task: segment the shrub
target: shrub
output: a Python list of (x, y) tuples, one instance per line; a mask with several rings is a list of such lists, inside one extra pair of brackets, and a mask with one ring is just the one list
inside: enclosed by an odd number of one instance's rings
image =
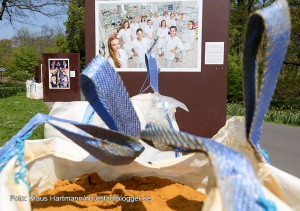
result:
[(16, 94), (19, 92), (25, 92), (26, 90), (26, 88), (25, 83), (1, 83), (0, 86), (0, 98), (3, 98), (15, 95)]
[(239, 101), (239, 102), (243, 100), (242, 81), (242, 63), (241, 58), (237, 55), (233, 53), (229, 53), (228, 62), (228, 83), (227, 98), (229, 102), (234, 102)]

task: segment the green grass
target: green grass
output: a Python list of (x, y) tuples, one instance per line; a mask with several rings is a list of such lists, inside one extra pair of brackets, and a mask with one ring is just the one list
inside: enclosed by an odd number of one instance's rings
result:
[[(270, 122), (281, 124), (297, 126), (300, 126), (300, 111), (297, 106), (297, 108), (280, 106), (281, 107), (272, 107), (269, 109), (267, 114), (265, 118), (265, 121)], [(227, 115), (232, 116), (244, 116), (245, 114), (243, 106), (241, 103), (228, 103), (227, 106)]]
[[(49, 111), (45, 105), (44, 106), (43, 100), (36, 100), (26, 99), (26, 92), (19, 92), (14, 95), (9, 97), (4, 98), (0, 98), (0, 109), (1, 107), (0, 114), (0, 147), (5, 143), (17, 133), (35, 114), (40, 113), (49, 113)], [(42, 139), (44, 136), (44, 125), (41, 125), (35, 130), (30, 139)]]

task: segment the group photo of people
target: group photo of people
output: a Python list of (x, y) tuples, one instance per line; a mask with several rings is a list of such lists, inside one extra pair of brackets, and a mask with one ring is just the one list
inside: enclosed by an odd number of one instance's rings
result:
[(196, 70), (199, 66), (200, 48), (201, 35), (199, 7), (199, 1), (168, 1), (164, 2), (129, 3), (127, 4), (101, 4), (98, 8), (99, 15), (98, 30), (98, 36), (96, 36), (96, 41), (99, 45), (98, 50), (99, 55), (105, 58), (114, 68), (146, 68), (145, 59), (145, 55), (154, 44), (154, 46), (152, 50), (156, 57), (159, 68), (169, 69), (188, 68), (192, 68)]
[(70, 83), (69, 76), (70, 78), (69, 63), (69, 59), (49, 59), (49, 89), (70, 89)]

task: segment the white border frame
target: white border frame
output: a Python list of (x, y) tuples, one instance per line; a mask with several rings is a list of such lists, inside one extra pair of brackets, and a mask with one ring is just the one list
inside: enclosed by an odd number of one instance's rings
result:
[[(101, 5), (102, 4), (124, 4), (129, 3), (127, 4), (154, 2), (189, 2), (194, 1), (199, 3), (198, 20), (200, 27), (198, 27), (198, 51), (197, 68), (160, 68), (159, 66), (161, 72), (201, 72), (201, 68), (202, 48), (202, 34), (203, 12), (203, 0), (144, 0), (141, 2), (137, 0), (128, 1), (122, 0), (111, 0), (107, 1), (99, 0), (95, 0), (95, 44), (96, 42), (95, 51), (95, 55), (99, 55), (99, 33), (100, 35), (99, 28), (99, 21), (98, 12)], [(116, 68), (116, 71), (121, 72), (147, 72), (147, 68)]]
[[(70, 67), (70, 59), (68, 58), (48, 58), (48, 71), (47, 69), (48, 73), (49, 83), (48, 82), (49, 90), (69, 90), (71, 89), (70, 70), (71, 72)], [(51, 65), (50, 60), (68, 60), (68, 65), (69, 73), (68, 78), (69, 76), (69, 87), (67, 88), (54, 88), (50, 87), (51, 80), (50, 73), (50, 69)]]

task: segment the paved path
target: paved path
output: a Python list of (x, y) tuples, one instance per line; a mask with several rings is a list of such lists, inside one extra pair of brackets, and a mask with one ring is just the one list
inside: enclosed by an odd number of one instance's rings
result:
[(261, 147), (267, 150), (271, 159), (272, 165), (297, 177), (300, 178), (300, 127), (296, 127), (286, 126), (270, 123), (264, 123), (263, 132), (261, 140)]

